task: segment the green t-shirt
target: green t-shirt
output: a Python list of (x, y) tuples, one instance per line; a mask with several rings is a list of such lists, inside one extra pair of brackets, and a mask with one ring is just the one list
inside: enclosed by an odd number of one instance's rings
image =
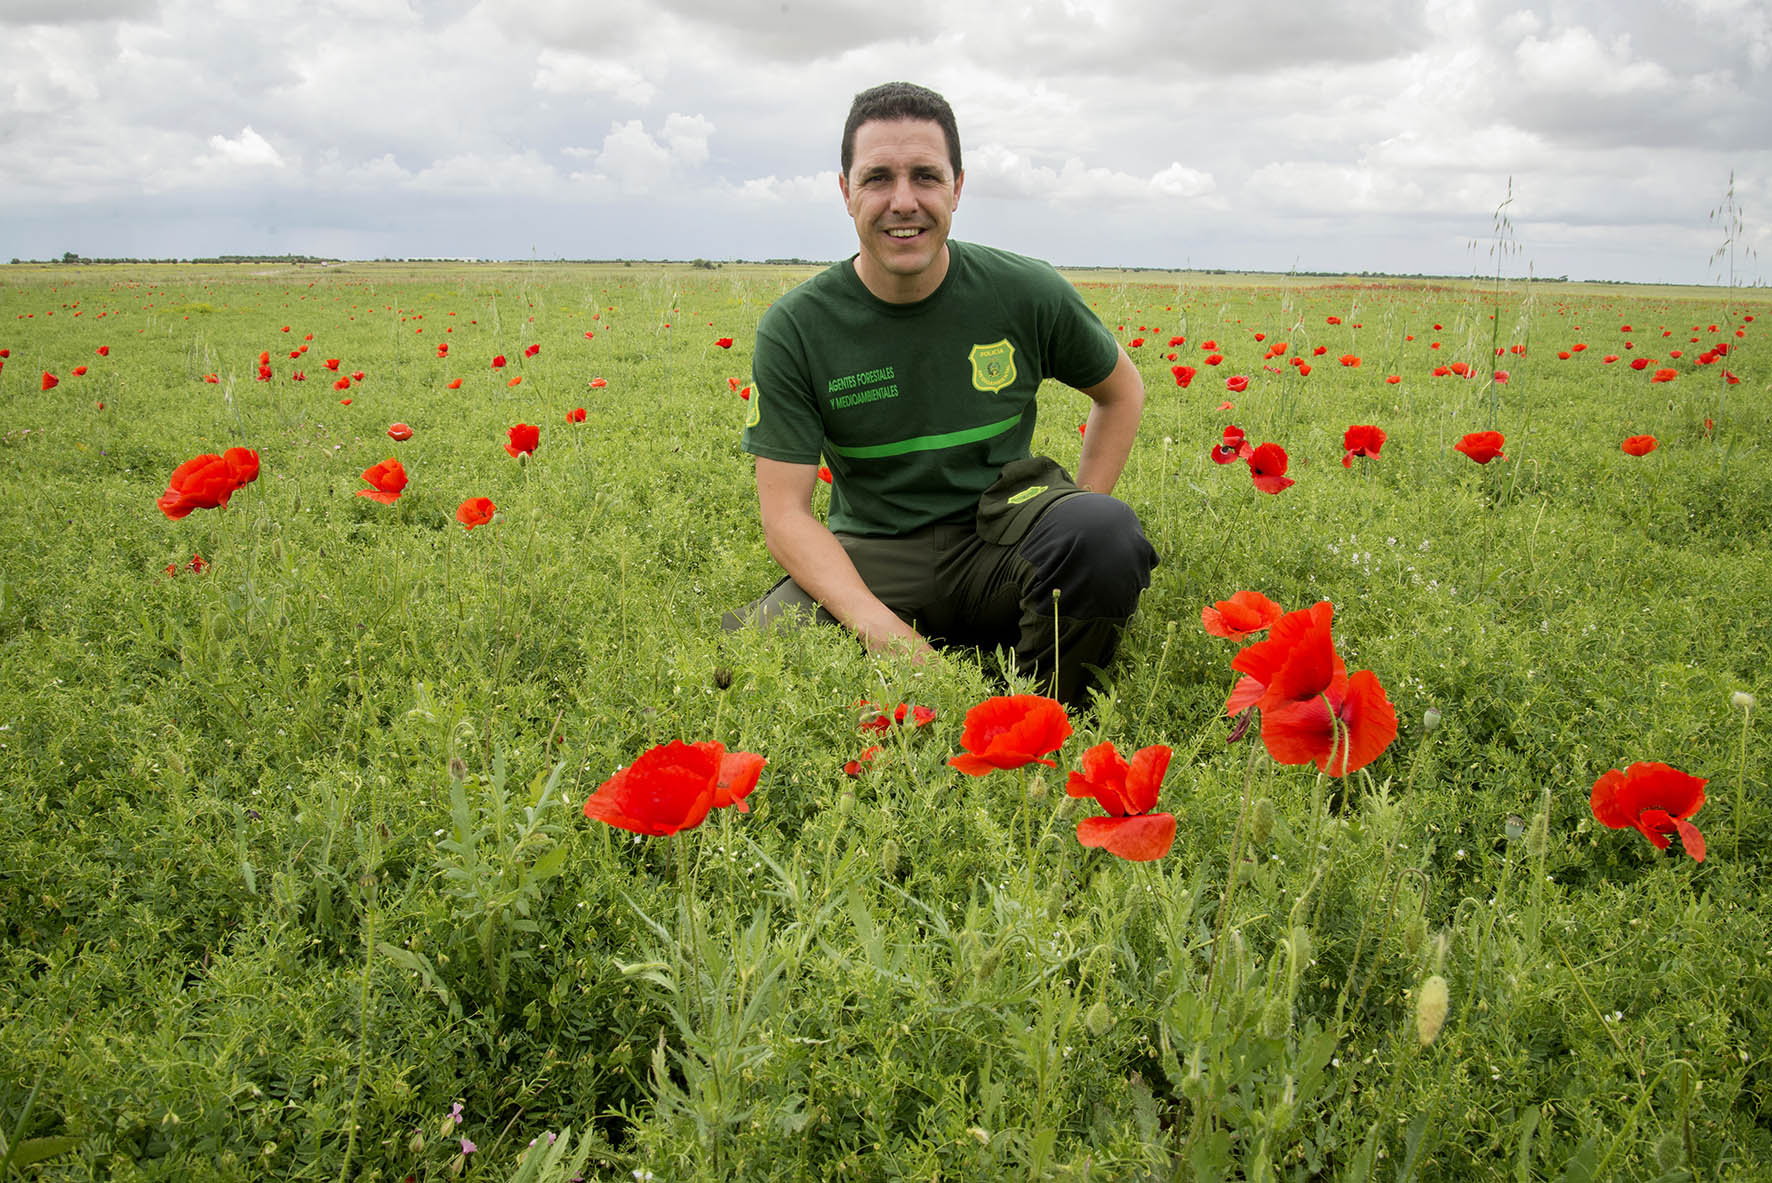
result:
[(1035, 426), (1037, 389), (1048, 376), (1078, 389), (1106, 380), (1117, 364), (1117, 342), (1068, 281), (1045, 263), (1001, 250), (950, 240), (948, 272), (934, 294), (912, 304), (892, 304), (874, 297), (856, 275), (852, 259), (833, 266), (779, 298), (761, 318), (753, 363), (755, 386), (741, 447), (757, 456), (794, 464), (818, 464), (822, 455), (834, 474), (828, 524), (833, 531), (861, 535), (901, 535), (933, 523), (971, 519), (979, 497), (1005, 463), (1028, 456)]

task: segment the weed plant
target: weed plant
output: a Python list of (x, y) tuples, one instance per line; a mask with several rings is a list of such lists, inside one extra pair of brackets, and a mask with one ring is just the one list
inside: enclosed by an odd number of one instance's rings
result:
[[(1114, 668), (1052, 771), (970, 780), (947, 767), (967, 708), (1003, 687), (991, 664), (960, 653), (921, 669), (867, 656), (838, 630), (721, 635), (718, 618), (773, 579), (738, 438), (757, 316), (804, 272), (764, 268), (347, 267), (318, 269), (9, 267), (0, 294), (0, 478), (10, 512), (0, 518), (0, 1176), (51, 1179), (745, 1178), (1754, 1179), (1772, 1162), (1766, 747), (1746, 696), (1763, 694), (1772, 605), (1768, 301), (1759, 291), (1474, 283), (1421, 284), (1084, 275), (1079, 286), (1146, 376), (1146, 421), (1121, 486), (1163, 558)], [(1349, 666), (1377, 670), (1403, 722), (1386, 755), (1345, 782), (1271, 764), (1254, 737), (1227, 745), (1231, 645), (1200, 631), (1200, 607), (1247, 587), (1296, 609), (1329, 598)], [(673, 738), (716, 741), (769, 759), (748, 815), (725, 810), (678, 839), (640, 838), (584, 819), (584, 798), (642, 750)], [(1180, 818), (1173, 852), (1144, 865), (1078, 847), (1063, 773), (1097, 741), (1175, 748), (1161, 806)], [(1708, 779), (1703, 863), (1594, 823), (1587, 792), (1600, 772), (1659, 759)], [(237, 444), (259, 450), (263, 474), (220, 509), (169, 522), (154, 503), (178, 463)], [(1288, 449), (1297, 485), (1270, 497), (1208, 455), (1227, 422)], [(1074, 465), (1083, 397), (1046, 391), (1037, 448)], [(395, 455), (411, 482), (392, 506), (353, 496), (360, 471)], [(862, 702), (933, 707), (930, 726), (861, 733)], [(1506, 459), (1476, 466), (1450, 444), (1488, 427), (1506, 434)], [(1382, 425), (1383, 454), (1340, 466), (1343, 428)], [(498, 518), (468, 532), (452, 516), (465, 497), (490, 496)], [(515, 422), (543, 428), (527, 462), (500, 447)], [(1627, 367), (1640, 355), (1679, 371), (1670, 383)], [(1169, 352), (1201, 371), (1187, 390), (1171, 378)], [(876, 741), (884, 750), (853, 779), (842, 767)], [(1635, 433), (1660, 441), (1647, 457), (1619, 451)]]

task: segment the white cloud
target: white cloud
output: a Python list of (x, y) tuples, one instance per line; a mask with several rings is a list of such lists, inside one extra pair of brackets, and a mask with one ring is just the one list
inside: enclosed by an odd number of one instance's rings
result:
[(263, 167), (282, 169), (286, 167), (286, 162), (278, 151), (248, 124), (235, 139), (231, 139), (219, 134), (210, 136), (208, 142), (210, 153), (194, 162), (199, 170), (212, 171), (217, 169), (246, 170)]
[(711, 121), (700, 115), (689, 116), (673, 113), (667, 117), (657, 138), (648, 133), (640, 120), (617, 122), (605, 137), (592, 169), (573, 174), (573, 180), (589, 180), (599, 177), (609, 180), (625, 195), (643, 195), (656, 191), (669, 179), (708, 160), (708, 140), (715, 129)]
[(544, 49), (538, 54), (534, 85), (539, 90), (556, 95), (603, 94), (637, 106), (648, 105), (657, 94), (657, 87), (632, 65), (568, 50)]
[(1545, 91), (1602, 96), (1616, 96), (1643, 92), (1660, 93), (1671, 89), (1675, 81), (1668, 71), (1655, 62), (1633, 60), (1630, 35), (1621, 34), (1604, 45), (1587, 28), (1567, 28), (1546, 41), (1530, 35), (1518, 45), (1514, 54), (1524, 81)]
[(975, 162), (968, 170), (969, 184), (980, 195), (1050, 201), (1062, 207), (1095, 203), (1132, 204), (1159, 198), (1200, 198), (1214, 192), (1214, 177), (1174, 162), (1150, 177), (1141, 177), (1119, 170), (1085, 164), (1079, 157), (1069, 157), (1058, 168), (1042, 165), (1000, 144), (987, 144), (972, 155)]
[(734, 195), (741, 200), (772, 204), (829, 204), (836, 206), (842, 203), (835, 169), (813, 174), (779, 179), (774, 175), (744, 181), (734, 188)]

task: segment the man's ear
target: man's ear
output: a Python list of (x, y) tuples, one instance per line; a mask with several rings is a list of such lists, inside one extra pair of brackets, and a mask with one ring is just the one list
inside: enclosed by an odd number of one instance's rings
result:
[(848, 209), (849, 195), (849, 187), (846, 175), (839, 174), (838, 179), (839, 190), (842, 195), (845, 208)]
[(953, 206), (957, 208), (964, 179), (964, 170), (956, 174), (953, 187)]

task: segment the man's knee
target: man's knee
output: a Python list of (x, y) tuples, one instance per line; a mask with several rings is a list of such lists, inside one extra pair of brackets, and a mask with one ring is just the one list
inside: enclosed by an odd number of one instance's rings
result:
[(726, 612), (722, 619), (722, 630), (730, 632), (754, 626), (767, 633), (781, 628), (793, 628), (809, 622), (835, 623), (835, 618), (788, 576), (783, 576), (767, 593), (739, 609)]
[(1057, 591), (1061, 615), (1077, 619), (1109, 618), (1124, 619), (1132, 614), (1141, 592), (1150, 585), (1150, 573), (1159, 559), (1146, 538), (1135, 513), (1123, 502), (1108, 495), (1088, 493), (1062, 499), (1042, 516), (1023, 541), (1018, 551), (1034, 570), (1030, 594), (1044, 599)]

